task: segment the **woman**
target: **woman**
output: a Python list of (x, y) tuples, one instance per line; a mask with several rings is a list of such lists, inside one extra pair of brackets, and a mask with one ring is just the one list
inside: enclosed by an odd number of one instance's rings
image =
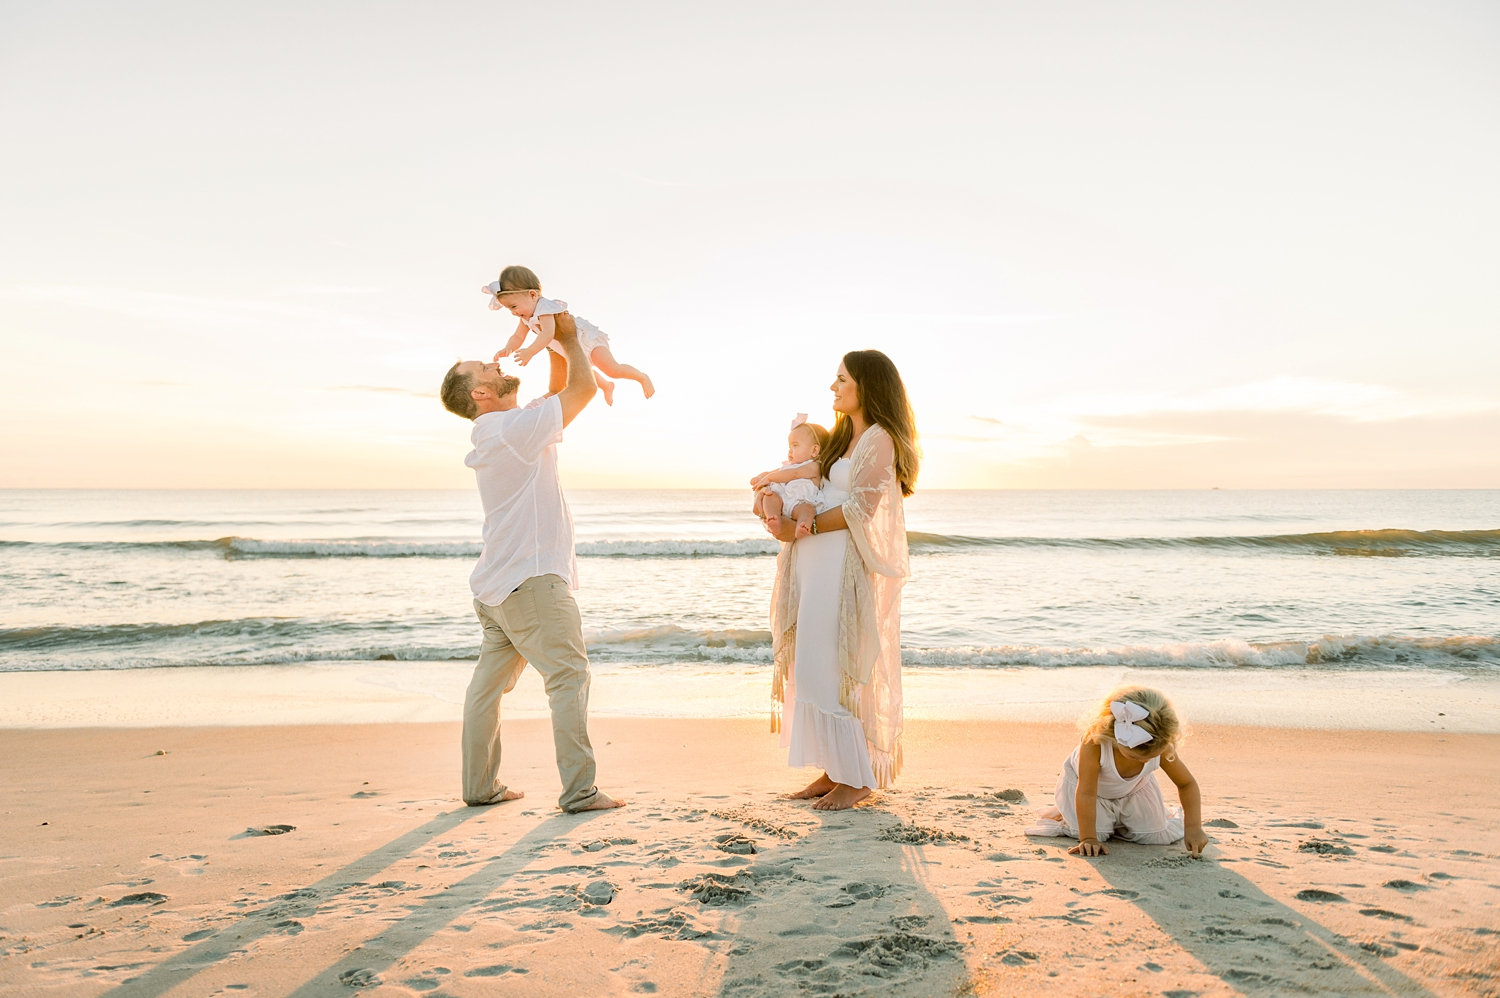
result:
[[(820, 766), (825, 771), (792, 799), (815, 799), (818, 810), (843, 810), (868, 797), (874, 788), (889, 786), (901, 768), (900, 590), (909, 568), (902, 499), (913, 491), (918, 465), (914, 419), (899, 372), (883, 353), (871, 350), (846, 353), (833, 385), (835, 418), (829, 444), (819, 457), (825, 497), (842, 503), (815, 516), (813, 533), (781, 548), (772, 600), (773, 699), (781, 706), (772, 723), (789, 749), (789, 766)], [(787, 517), (776, 537), (793, 542), (795, 524)]]

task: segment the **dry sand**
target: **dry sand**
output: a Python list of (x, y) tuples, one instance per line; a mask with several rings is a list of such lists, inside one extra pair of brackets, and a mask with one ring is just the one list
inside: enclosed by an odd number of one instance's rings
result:
[(1114, 845), (1103, 859), (1067, 857), (1065, 840), (1025, 838), (1033, 808), (1049, 801), (1058, 766), (1075, 739), (1071, 725), (922, 720), (909, 726), (904, 778), (853, 812), (827, 814), (774, 796), (811, 775), (790, 771), (762, 721), (600, 718), (592, 723), (603, 787), (631, 799), (626, 809), (569, 817), (553, 807), (558, 787), (545, 720), (525, 719), (506, 724), (507, 769), (526, 800), (473, 810), (456, 800), (458, 729), (453, 723), (0, 731), (0, 884), (0, 992), (27, 995), (765, 995), (1069, 995), (1500, 994), (1500, 839), (1496, 793), (1500, 735), (1198, 727), (1182, 755), (1202, 783), (1212, 844), (1201, 861), (1173, 847)]

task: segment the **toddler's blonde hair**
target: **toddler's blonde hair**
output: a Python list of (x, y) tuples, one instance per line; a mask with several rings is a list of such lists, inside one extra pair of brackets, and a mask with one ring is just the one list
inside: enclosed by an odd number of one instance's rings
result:
[(1152, 736), (1150, 741), (1133, 748), (1147, 754), (1162, 754), (1170, 761), (1178, 744), (1186, 735), (1175, 707), (1165, 694), (1156, 689), (1139, 686), (1123, 686), (1112, 691), (1102, 702), (1098, 710), (1084, 716), (1080, 722), (1084, 742), (1113, 741), (1114, 717), (1111, 707), (1112, 702), (1123, 701), (1135, 703), (1147, 711), (1147, 717), (1133, 722)]
[(500, 289), (496, 296), (514, 292), (533, 290), (540, 292), (541, 284), (536, 274), (528, 268), (520, 265), (511, 265), (504, 268), (499, 275), (499, 283)]

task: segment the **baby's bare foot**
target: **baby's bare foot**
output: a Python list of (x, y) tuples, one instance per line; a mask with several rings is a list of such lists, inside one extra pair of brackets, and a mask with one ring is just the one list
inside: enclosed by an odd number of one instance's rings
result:
[(614, 799), (602, 791), (598, 791), (590, 804), (576, 809), (569, 813), (576, 813), (617, 808), (625, 806), (626, 801)]
[(808, 536), (811, 532), (811, 525), (810, 521), (804, 521), (798, 520), (795, 532), (795, 537), (799, 539)]
[(649, 400), (653, 395), (655, 391), (653, 383), (649, 377), (642, 375), (641, 381), (644, 397)]
[(767, 529), (771, 534), (775, 535), (779, 534), (781, 527), (781, 519), (779, 515), (773, 514), (768, 514), (765, 518), (765, 524)]
[(606, 404), (612, 406), (615, 386), (614, 382), (602, 381), (599, 386), (604, 397)]

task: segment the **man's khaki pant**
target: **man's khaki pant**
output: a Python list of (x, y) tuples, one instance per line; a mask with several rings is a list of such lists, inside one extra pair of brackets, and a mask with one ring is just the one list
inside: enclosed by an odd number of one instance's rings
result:
[(466, 694), (463, 733), (463, 796), (466, 803), (476, 806), (496, 802), (508, 788), (498, 780), (501, 762), (500, 707), (501, 695), (513, 689), (528, 660), (542, 676), (550, 704), (557, 764), (563, 787), (559, 802), (564, 811), (576, 811), (588, 806), (599, 792), (595, 784), (595, 761), (586, 728), (590, 678), (578, 609), (565, 580), (552, 574), (530, 578), (496, 607), (475, 600), (474, 606), (484, 631), (478, 663)]

